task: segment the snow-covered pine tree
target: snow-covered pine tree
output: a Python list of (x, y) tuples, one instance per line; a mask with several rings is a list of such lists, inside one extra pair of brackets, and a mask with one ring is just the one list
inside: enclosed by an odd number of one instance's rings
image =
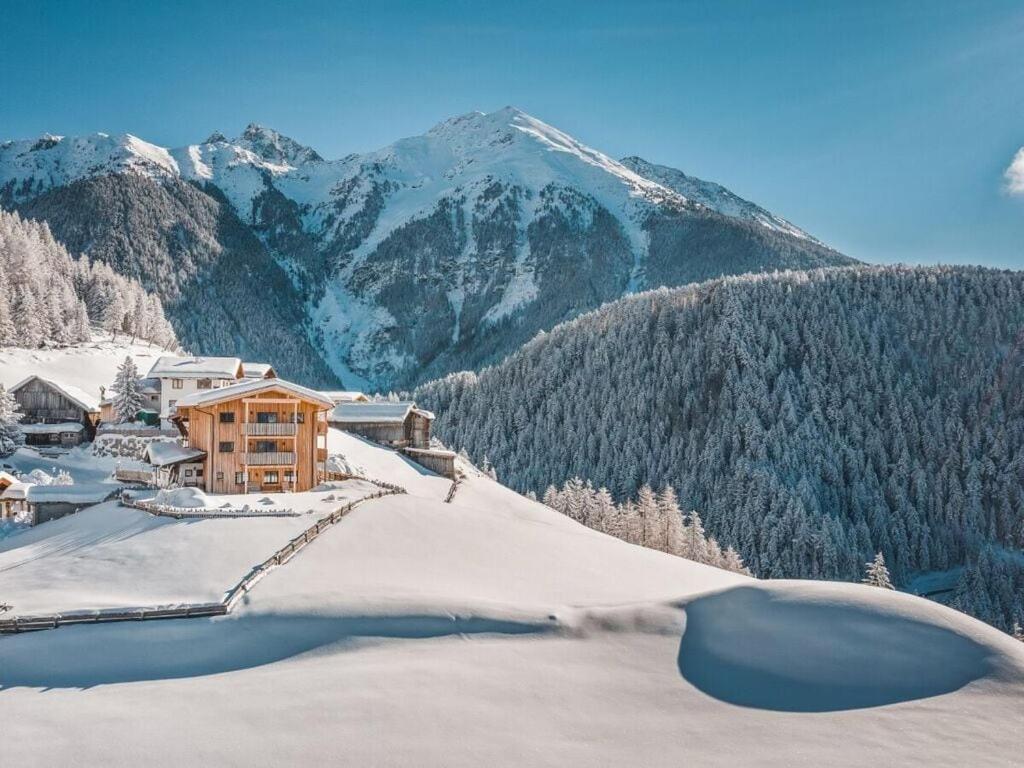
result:
[(866, 569), (863, 583), (868, 585), (892, 590), (894, 587), (891, 581), (889, 571), (885, 563), (884, 555), (878, 551), (872, 561), (866, 564)]
[(120, 275), (105, 265), (92, 263), (85, 258), (74, 259), (62, 245), (54, 239), (47, 225), (20, 218), (19, 214), (0, 211), (0, 346), (8, 345), (34, 348), (50, 344), (64, 345), (87, 341), (91, 335), (91, 323), (100, 324), (168, 348), (177, 348), (176, 337), (164, 314), (162, 305), (157, 297), (147, 293), (137, 281)]
[(6, 457), (13, 453), (24, 441), (24, 437), (19, 425), (22, 418), (20, 411), (20, 405), (6, 389), (4, 385), (0, 382), (0, 457)]
[(139, 375), (136, 365), (130, 356), (126, 356), (124, 361), (119, 366), (112, 388), (115, 392), (113, 403), (118, 422), (123, 423), (134, 421), (143, 404), (143, 398), (139, 388)]

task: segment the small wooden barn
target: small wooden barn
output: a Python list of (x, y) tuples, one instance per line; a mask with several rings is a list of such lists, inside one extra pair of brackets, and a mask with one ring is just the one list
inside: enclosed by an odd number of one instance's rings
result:
[(30, 485), (27, 490), (27, 503), (31, 524), (35, 525), (69, 515), (112, 498), (118, 493), (118, 487), (107, 484), (89, 484), (57, 485)]
[(357, 434), (380, 444), (396, 448), (430, 448), (430, 430), (434, 415), (428, 411), (418, 409), (414, 402), (341, 402), (328, 415), (328, 422), (334, 427)]
[(48, 445), (71, 446), (94, 439), (96, 425), (100, 417), (100, 401), (98, 396), (93, 396), (74, 386), (45, 377), (34, 375), (23, 380), (9, 390), (20, 406), (23, 430), (28, 445)]

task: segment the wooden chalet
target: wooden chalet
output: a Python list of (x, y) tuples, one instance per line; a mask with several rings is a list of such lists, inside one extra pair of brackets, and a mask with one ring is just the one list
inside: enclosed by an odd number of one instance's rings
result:
[(48, 445), (68, 447), (93, 439), (100, 416), (100, 399), (76, 387), (43, 376), (32, 375), (12, 387), (10, 392), (19, 405), (23, 417), (21, 423), (27, 445)]
[(173, 419), (187, 439), (188, 448), (202, 453), (201, 481), (195, 484), (212, 493), (306, 491), (322, 482), (327, 454), (327, 413), (335, 404), (321, 393), (278, 378), (252, 380), (218, 389), (196, 392), (178, 401)]
[(350, 401), (340, 403), (333, 408), (327, 418), (331, 425), (343, 430), (357, 434), (380, 444), (395, 448), (410, 448), (429, 449), (431, 424), (435, 416), (431, 412), (420, 409), (412, 402), (370, 402)]

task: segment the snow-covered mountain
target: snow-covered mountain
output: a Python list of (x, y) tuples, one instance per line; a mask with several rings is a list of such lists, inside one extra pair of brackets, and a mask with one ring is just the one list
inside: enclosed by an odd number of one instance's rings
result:
[[(51, 137), (0, 145), (0, 203), (49, 220), (61, 238), (164, 290), (186, 345), (206, 349), (233, 335), (254, 346), (244, 307), (227, 307), (222, 323), (197, 323), (194, 306), (178, 296), (215, 292), (221, 305), (231, 305), (211, 271), (221, 259), (202, 256), (212, 250), (229, 255), (230, 269), (257, 264), (263, 275), (246, 283), (256, 297), (275, 287), (271, 323), (304, 325), (308, 343), (281, 367), (303, 366), (308, 375), (341, 377), (350, 386), (390, 387), (497, 360), (543, 329), (640, 288), (678, 285), (724, 274), (842, 264), (850, 261), (791, 224), (713, 184), (632, 157), (621, 163), (515, 108), (476, 112), (446, 120), (422, 135), (403, 139), (379, 150), (332, 161), (278, 132), (252, 123), (234, 140), (216, 132), (204, 143), (166, 150), (131, 136)], [(136, 189), (128, 196), (94, 180), (128, 178)], [(117, 214), (102, 215), (89, 198), (118, 199)], [(181, 250), (190, 251), (184, 274), (162, 287), (167, 270), (180, 273)], [(243, 245), (225, 243), (225, 232), (251, 236)], [(132, 227), (137, 220), (151, 219), (154, 207), (160, 214), (146, 227)]]

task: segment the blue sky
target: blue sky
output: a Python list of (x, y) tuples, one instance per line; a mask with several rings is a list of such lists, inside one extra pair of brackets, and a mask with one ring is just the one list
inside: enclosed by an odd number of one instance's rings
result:
[(850, 255), (871, 261), (960, 262), (1024, 268), (1024, 196), (1007, 195), (1002, 174), (1024, 141), (1024, 7), (1018, 2), (619, 2), (292, 2), (14, 2), (4, 3), (0, 28), (0, 140), (44, 133), (130, 132), (161, 145), (192, 144), (217, 129), (234, 136), (252, 119), (287, 133), (330, 157), (376, 148), (458, 113), (515, 105), (615, 157), (636, 154), (721, 183), (790, 219)]

